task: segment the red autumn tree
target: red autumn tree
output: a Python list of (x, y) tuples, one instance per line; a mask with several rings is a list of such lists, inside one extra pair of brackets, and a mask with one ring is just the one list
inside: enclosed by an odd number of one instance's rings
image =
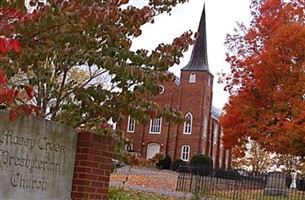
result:
[[(45, 1), (29, 0), (18, 0), (14, 1), (0, 1), (0, 5), (4, 10), (13, 8), (20, 10), (24, 13), (35, 11), (33, 17), (27, 21), (17, 17), (4, 23), (5, 28), (1, 33), (8, 38), (16, 38), (20, 42), (21, 50), (18, 54), (10, 53), (3, 56), (0, 65), (6, 73), (8, 82), (19, 85), (29, 85), (34, 88), (33, 104), (41, 108), (40, 116), (59, 122), (71, 127), (85, 129), (91, 132), (112, 134), (116, 139), (116, 147), (125, 147), (124, 134), (119, 130), (113, 130), (109, 122), (120, 123), (125, 116), (131, 115), (138, 121), (147, 122), (151, 114), (157, 113), (168, 121), (183, 122), (184, 114), (170, 106), (161, 107), (155, 102), (140, 98), (135, 94), (147, 94), (153, 96), (158, 94), (160, 82), (173, 80), (173, 75), (168, 73), (168, 68), (178, 63), (183, 54), (194, 41), (192, 32), (188, 31), (173, 39), (172, 43), (168, 44), (160, 43), (152, 52), (145, 49), (131, 49), (133, 38), (140, 37), (142, 33), (142, 26), (148, 23), (153, 23), (156, 16), (164, 13), (168, 13), (179, 3), (184, 3), (189, 0), (150, 0), (142, 7), (136, 7), (128, 0), (49, 0)], [(27, 8), (24, 3), (28, 3)]]
[[(34, 97), (34, 91), (31, 86), (27, 85), (15, 85), (13, 86), (8, 83), (7, 77), (2, 67), (0, 67), (0, 105), (2, 109), (11, 110), (10, 117), (11, 120), (15, 120), (20, 112), (29, 115), (38, 110), (38, 107), (27, 102)], [(0, 21), (0, 32), (4, 34), (7, 32), (14, 32), (14, 26), (10, 23), (15, 20), (23, 21), (25, 22), (30, 20), (36, 13), (22, 13), (17, 9), (0, 7), (1, 18)], [(2, 59), (2, 55), (12, 52), (16, 53), (20, 53), (20, 42), (17, 40), (12, 38), (8, 38), (2, 35), (0, 38), (0, 60)]]
[[(169, 80), (173, 77), (167, 72), (168, 68), (178, 63), (183, 54), (193, 42), (192, 32), (185, 32), (179, 37), (175, 38), (171, 44), (160, 44), (152, 52), (144, 49), (131, 50), (132, 39), (141, 36), (141, 29), (144, 24), (153, 23), (155, 17), (163, 13), (168, 13), (176, 4), (185, 2), (188, 0), (172, 0), (164, 2), (157, 0), (150, 0), (145, 6), (138, 8), (130, 4), (128, 0), (93, 1), (89, 0), (72, 1), (50, 0), (45, 3), (37, 1), (29, 1), (28, 9), (24, 8), (24, 1), (2, 1), (3, 7), (9, 8), (13, 7), (26, 11), (36, 10), (36, 14), (30, 22), (18, 19), (12, 21), (7, 24), (8, 28), (2, 33), (7, 37), (16, 37), (20, 42), (22, 51), (18, 54), (7, 54), (0, 60), (9, 80), (19, 84), (24, 83), (32, 86), (35, 92), (33, 102), (41, 108), (41, 116), (60, 122), (72, 127), (83, 127), (96, 130), (99, 125), (103, 128), (108, 127), (107, 123), (111, 118), (113, 122), (120, 122), (125, 115), (131, 114), (141, 121), (145, 121), (150, 112), (156, 110), (166, 119), (173, 120), (182, 119), (183, 115), (174, 109), (162, 109), (156, 103), (136, 98), (135, 91), (142, 93), (154, 95), (158, 94), (160, 82)], [(101, 79), (105, 78), (109, 79), (107, 83)]]
[(255, 141), (269, 151), (300, 156), (305, 156), (304, 148), (305, 144), (305, 77), (304, 69), (305, 65), (305, 18), (304, 14), (305, 0), (297, 0), (289, 2), (280, 0), (252, 0), (251, 6), (252, 20), (249, 27), (239, 24), (234, 35), (227, 35), (226, 44), (228, 48), (227, 55), (227, 60), (230, 64), (231, 68), (231, 74), (223, 74), (220, 80), (226, 83), (225, 89), (229, 91), (231, 95), (229, 101), (224, 108), (224, 114), (221, 118), (221, 123), (224, 129), (224, 143), (227, 148), (237, 145), (241, 145), (249, 138)]

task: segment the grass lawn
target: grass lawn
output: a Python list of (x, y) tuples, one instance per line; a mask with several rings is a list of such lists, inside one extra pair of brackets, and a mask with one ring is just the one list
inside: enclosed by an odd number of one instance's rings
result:
[(124, 189), (111, 186), (109, 189), (109, 200), (183, 200), (184, 198), (171, 197), (167, 196), (159, 195), (152, 193), (140, 191), (133, 190), (124, 188)]

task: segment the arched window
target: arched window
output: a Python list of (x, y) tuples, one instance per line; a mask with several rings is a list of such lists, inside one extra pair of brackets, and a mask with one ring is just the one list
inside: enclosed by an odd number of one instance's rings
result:
[(184, 126), (183, 131), (184, 134), (191, 134), (192, 128), (193, 117), (192, 117), (191, 113), (187, 113), (185, 116), (187, 120), (184, 122)]
[(188, 145), (183, 145), (181, 149), (181, 159), (184, 161), (189, 161), (190, 153), (190, 146)]
[(214, 144), (217, 144), (218, 140), (217, 142), (218, 138), (218, 132), (219, 128), (218, 130), (219, 126), (216, 122), (214, 125), (214, 134), (213, 132), (214, 136), (213, 140)]
[(195, 83), (196, 81), (196, 76), (195, 72), (192, 72), (190, 75), (189, 82), (191, 83)]
[(163, 85), (160, 85), (159, 88), (159, 93), (160, 95), (163, 94), (164, 90), (165, 90)]
[(160, 145), (157, 143), (151, 143), (147, 145), (147, 151), (146, 158), (147, 160), (155, 156), (156, 154), (160, 152)]
[(204, 119), (204, 124), (203, 137), (207, 137), (208, 127), (208, 119), (206, 115)]

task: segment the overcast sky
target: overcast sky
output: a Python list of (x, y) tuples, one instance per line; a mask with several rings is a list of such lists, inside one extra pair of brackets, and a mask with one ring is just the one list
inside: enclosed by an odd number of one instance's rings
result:
[[(161, 43), (171, 43), (174, 38), (181, 35), (184, 31), (191, 30), (195, 33), (197, 31), (204, 3), (205, 3), (206, 13), (207, 35), (208, 55), (209, 68), (214, 76), (213, 101), (213, 105), (220, 109), (221, 109), (228, 99), (228, 94), (223, 91), (223, 86), (216, 83), (218, 78), (217, 73), (224, 69), (228, 70), (229, 66), (225, 61), (225, 53), (226, 49), (224, 45), (225, 37), (227, 33), (232, 33), (236, 26), (236, 22), (244, 22), (245, 24), (249, 24), (250, 18), (250, 12), (249, 8), (251, 0), (189, 0), (189, 2), (178, 6), (174, 8), (171, 16), (164, 14), (157, 17), (154, 24), (143, 25), (143, 35), (133, 41), (133, 48), (144, 48), (151, 50)], [(172, 67), (170, 70), (180, 77), (180, 69), (186, 65), (189, 61), (192, 48), (186, 53), (185, 53), (180, 65)], [(139, 6), (144, 4), (145, 0), (131, 0), (131, 3)]]

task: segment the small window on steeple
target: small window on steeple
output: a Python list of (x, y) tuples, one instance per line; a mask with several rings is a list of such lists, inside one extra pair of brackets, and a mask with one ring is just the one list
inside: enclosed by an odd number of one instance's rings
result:
[(191, 83), (195, 83), (196, 81), (196, 76), (195, 72), (193, 72), (190, 74), (189, 81)]

